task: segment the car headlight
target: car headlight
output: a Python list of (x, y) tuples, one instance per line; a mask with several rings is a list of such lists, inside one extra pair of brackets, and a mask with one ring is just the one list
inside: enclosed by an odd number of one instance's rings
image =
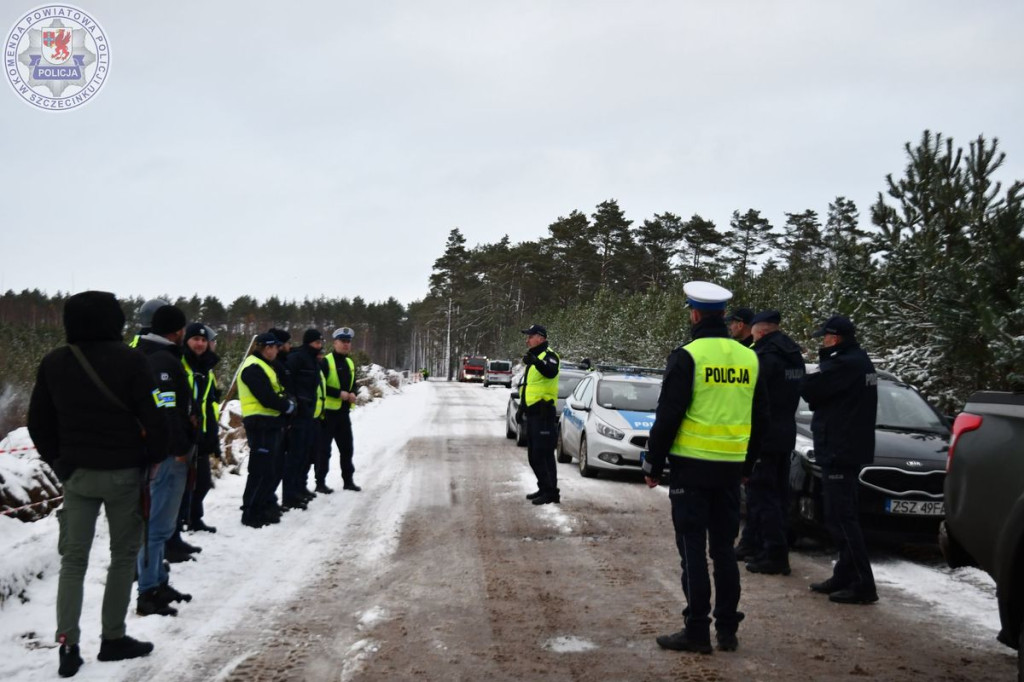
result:
[(614, 440), (623, 440), (625, 433), (612, 427), (606, 423), (598, 419), (596, 420), (597, 432), (601, 435)]
[(800, 433), (797, 433), (794, 447), (794, 451), (803, 458), (811, 462), (815, 462), (815, 456), (812, 439)]

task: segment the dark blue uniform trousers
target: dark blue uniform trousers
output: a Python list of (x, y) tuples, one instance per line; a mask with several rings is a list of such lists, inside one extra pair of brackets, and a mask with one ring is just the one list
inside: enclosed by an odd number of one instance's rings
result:
[(283, 431), (282, 427), (264, 428), (252, 428), (246, 427), (247, 437), (250, 450), (246, 483), (243, 493), (243, 522), (260, 522), (264, 514), (273, 504), (277, 478), (275, 470), (275, 460), (281, 445)]
[(323, 427), (316, 464), (315, 474), (318, 484), (324, 484), (330, 467), (330, 457), (332, 453), (332, 442), (337, 444), (340, 455), (340, 466), (343, 483), (347, 485), (353, 484), (354, 467), (353, 460), (354, 447), (352, 430), (349, 412), (343, 408), (338, 410), (329, 410), (324, 413)]
[(839, 551), (839, 558), (834, 568), (833, 577), (842, 585), (870, 591), (875, 591), (875, 583), (866, 545), (859, 521), (858, 489), (859, 483), (859, 468), (822, 467), (823, 496), (825, 523)]
[(733, 544), (738, 534), (740, 499), (739, 483), (719, 487), (707, 488), (684, 486), (684, 482), (673, 477), (670, 469), (670, 496), (677, 548), (680, 554), (682, 570), (682, 588), (688, 604), (683, 611), (686, 636), (696, 642), (710, 642), (711, 586), (706, 554), (710, 553), (714, 569), (715, 604), (714, 615), (717, 632), (734, 635), (743, 616), (737, 611), (740, 595), (740, 575)]
[(541, 409), (526, 416), (528, 460), (537, 479), (539, 490), (546, 495), (558, 497), (557, 474), (554, 452), (556, 444), (557, 425), (554, 408)]
[(320, 425), (311, 415), (307, 417), (294, 417), (288, 435), (288, 448), (285, 458), (283, 484), (282, 492), (284, 501), (289, 502), (298, 500), (307, 490), (307, 479), (310, 459), (317, 444), (317, 438)]
[[(786, 516), (788, 503), (789, 487), (790, 457), (788, 453), (767, 453), (757, 460), (748, 480), (747, 493), (747, 527), (753, 526), (761, 544), (754, 545), (762, 548), (769, 557), (783, 557), (788, 553), (787, 526)], [(741, 543), (746, 540), (746, 529)]]

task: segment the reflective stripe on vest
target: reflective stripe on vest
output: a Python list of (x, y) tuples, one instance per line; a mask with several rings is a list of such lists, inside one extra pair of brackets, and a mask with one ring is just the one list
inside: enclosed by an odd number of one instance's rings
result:
[(317, 389), (316, 404), (314, 412), (314, 418), (320, 418), (323, 412), (326, 408), (327, 394), (326, 396), (327, 383), (327, 379), (323, 372), (319, 370), (319, 365), (318, 370), (319, 381)]
[(270, 381), (272, 389), (278, 394), (283, 393), (276, 371), (262, 358), (257, 355), (249, 355), (240, 368), (238, 382), (240, 403), (243, 418), (253, 416), (280, 416), (280, 411), (262, 405), (242, 379), (241, 374), (249, 365), (259, 365)]
[[(540, 401), (545, 400), (553, 402), (557, 401), (559, 372), (552, 378), (545, 377), (538, 371), (534, 365), (530, 365), (526, 374), (525, 394), (522, 398), (527, 407), (531, 406)], [(555, 354), (549, 349), (544, 351), (537, 356), (539, 360), (543, 361), (549, 353)]]
[[(207, 429), (208, 419), (207, 404), (209, 400), (214, 381), (212, 372), (207, 374), (207, 380), (204, 395), (200, 398), (196, 392), (194, 373), (187, 361), (186, 357), (182, 357), (181, 362), (185, 370), (192, 393), (193, 403), (198, 406), (202, 413), (201, 432), (206, 433)], [(219, 417), (217, 404), (213, 402), (216, 418), (219, 422)]]
[[(328, 373), (326, 379), (326, 386), (334, 389), (341, 390), (340, 377), (337, 370), (334, 353), (327, 354), (326, 358), (328, 366)], [(340, 397), (336, 397), (326, 396), (324, 410), (337, 410), (341, 409), (343, 401)], [(355, 372), (354, 363), (350, 357), (346, 356), (345, 359), (349, 369), (350, 379), (349, 387), (345, 390), (351, 392), (354, 385)]]
[(671, 455), (714, 461), (741, 462), (745, 460), (750, 436), (753, 398), (760, 364), (754, 351), (731, 339), (714, 337), (695, 340), (683, 348), (694, 360), (693, 393), (685, 416), (670, 450)]

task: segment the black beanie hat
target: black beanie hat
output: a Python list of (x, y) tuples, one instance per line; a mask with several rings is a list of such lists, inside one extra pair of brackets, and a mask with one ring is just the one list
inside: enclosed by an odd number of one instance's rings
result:
[(272, 327), (268, 331), (276, 337), (280, 344), (287, 343), (291, 339), (291, 335), (287, 331)]
[(303, 335), (302, 340), (303, 345), (306, 345), (314, 341), (321, 340), (322, 342), (323, 337), (320, 331), (316, 329), (310, 328), (305, 331)]
[(208, 329), (203, 323), (193, 322), (186, 327), (185, 332), (185, 338), (186, 340), (196, 336), (202, 337), (209, 340)]
[(85, 341), (121, 341), (125, 318), (123, 311), (113, 293), (98, 291), (86, 291), (71, 296), (65, 303), (63, 311), (63, 320), (67, 342), (73, 344)]
[(187, 321), (185, 314), (178, 308), (172, 305), (165, 305), (157, 309), (153, 316), (151, 327), (151, 331), (156, 334), (162, 336), (174, 333), (185, 328)]

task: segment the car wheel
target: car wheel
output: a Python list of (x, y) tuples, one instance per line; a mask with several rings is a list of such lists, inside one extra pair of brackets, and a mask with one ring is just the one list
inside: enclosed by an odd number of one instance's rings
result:
[(484, 388), (488, 388), (489, 384), (486, 381), (482, 383)]
[(563, 441), (560, 428), (556, 444), (556, 460), (560, 463), (572, 463), (572, 456), (565, 453)]
[(970, 555), (959, 543), (949, 531), (947, 521), (942, 521), (939, 526), (938, 543), (942, 554), (945, 559), (948, 566), (953, 569), (968, 566), (974, 566), (977, 564)]
[(581, 439), (579, 454), (579, 471), (581, 476), (589, 478), (597, 476), (597, 471), (589, 465), (588, 460), (587, 440), (585, 433)]

